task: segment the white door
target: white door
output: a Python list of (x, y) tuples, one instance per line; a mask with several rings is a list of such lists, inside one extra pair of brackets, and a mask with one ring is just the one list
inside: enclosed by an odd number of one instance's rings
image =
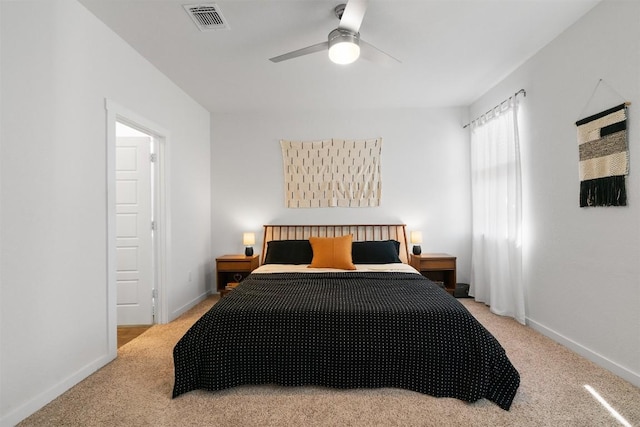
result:
[(116, 236), (117, 272), (116, 276), (117, 286), (117, 311), (118, 325), (147, 325), (153, 323), (153, 275), (152, 234), (151, 161), (150, 157), (151, 137), (117, 137), (116, 142)]

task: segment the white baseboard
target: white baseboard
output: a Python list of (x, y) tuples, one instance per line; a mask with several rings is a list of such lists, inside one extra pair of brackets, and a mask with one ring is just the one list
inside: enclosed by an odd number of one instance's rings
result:
[(580, 344), (547, 327), (527, 317), (526, 322), (528, 326), (555, 341), (561, 344), (605, 369), (606, 369), (638, 387), (640, 387), (640, 374), (632, 371), (616, 363)]
[(199, 303), (203, 301), (210, 295), (210, 291), (207, 291), (202, 294), (181, 307), (171, 313), (169, 321), (170, 322), (174, 320), (192, 308)]
[(8, 413), (3, 415), (0, 421), (0, 426), (5, 427), (14, 426), (43, 407), (75, 385), (89, 376), (113, 360), (109, 355), (105, 355), (86, 365), (71, 375), (26, 402)]

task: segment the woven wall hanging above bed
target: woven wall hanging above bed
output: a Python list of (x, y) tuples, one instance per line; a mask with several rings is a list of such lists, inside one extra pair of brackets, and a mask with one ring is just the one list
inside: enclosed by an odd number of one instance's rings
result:
[(363, 140), (341, 140), (335, 139), (309, 142), (287, 141), (280, 141), (283, 155), (285, 202), (287, 208), (354, 207), (370, 207), (379, 206), (381, 193), (381, 166), (380, 162), (382, 138)]
[(629, 156), (627, 136), (627, 113), (626, 104), (620, 105), (583, 119), (576, 121), (579, 150), (580, 207), (603, 206), (626, 206), (627, 202), (625, 179), (629, 172)]

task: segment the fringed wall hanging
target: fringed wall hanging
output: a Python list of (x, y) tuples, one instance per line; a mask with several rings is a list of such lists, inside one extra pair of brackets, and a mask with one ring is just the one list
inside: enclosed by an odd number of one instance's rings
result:
[(335, 139), (310, 142), (280, 141), (283, 158), (284, 173), (285, 205), (289, 208), (353, 207), (379, 207), (381, 194), (381, 165), (380, 161), (382, 144), (382, 138), (365, 140), (339, 140)]
[(629, 155), (627, 137), (627, 110), (625, 103), (576, 122), (579, 150), (580, 207), (601, 206), (626, 206), (627, 202), (625, 179), (629, 172)]
[[(626, 177), (629, 173), (629, 153), (627, 131), (628, 112), (627, 107), (632, 104), (626, 101), (621, 104), (596, 114), (591, 115), (576, 122), (579, 153), (580, 207), (603, 206), (627, 206)], [(596, 85), (580, 116), (584, 116), (600, 85), (608, 90), (609, 100), (605, 102), (598, 102), (602, 105), (612, 104), (616, 102), (612, 97), (625, 100), (616, 90), (601, 78)]]

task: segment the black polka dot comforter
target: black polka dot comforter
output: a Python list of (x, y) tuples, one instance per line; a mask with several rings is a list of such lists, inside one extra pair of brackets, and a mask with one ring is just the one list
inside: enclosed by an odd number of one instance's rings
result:
[(413, 273), (383, 272), (336, 272), (332, 273), (282, 273), (252, 274), (195, 323), (174, 348), (175, 379), (173, 398), (195, 389), (218, 390), (249, 384), (278, 384), (284, 386), (316, 385), (338, 388), (371, 388), (390, 387), (406, 389), (439, 397), (451, 397), (470, 402), (485, 398), (508, 411), (519, 385), (519, 375), (496, 340), (458, 301), (424, 277)]

